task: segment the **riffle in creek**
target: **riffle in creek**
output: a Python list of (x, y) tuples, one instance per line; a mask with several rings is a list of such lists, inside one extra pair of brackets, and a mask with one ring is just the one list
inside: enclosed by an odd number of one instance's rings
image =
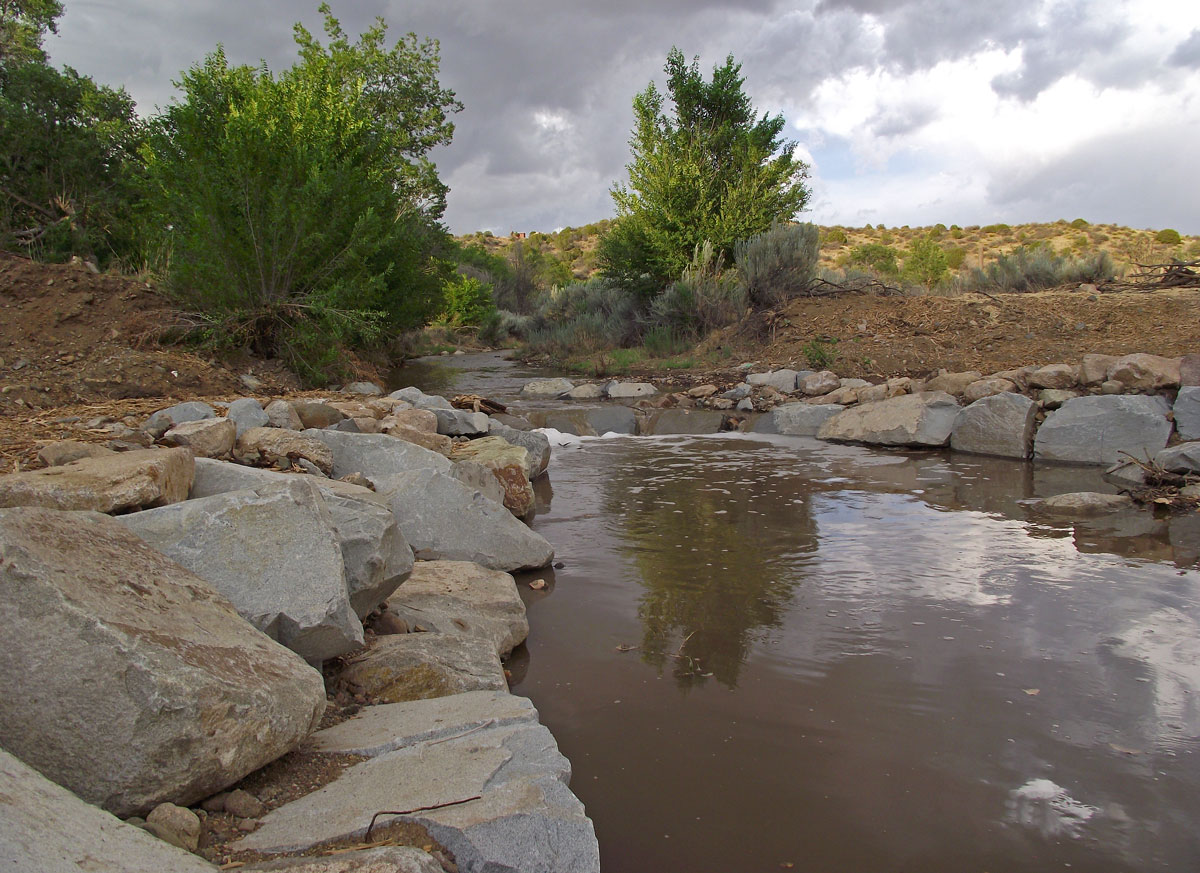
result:
[(1200, 514), (1161, 517), (1136, 507), (1084, 520), (1043, 515), (1034, 499), (1077, 491), (1116, 492), (1098, 469), (935, 452), (879, 450), (796, 437), (713, 435), (567, 439), (556, 450), (532, 528), (554, 543), (562, 569), (534, 574), (550, 583), (540, 591), (521, 586), (533, 632), (511, 661), (514, 694), (530, 696), (573, 767), (572, 787), (594, 819), (604, 871), (859, 870), (1193, 870), (1200, 861), (1200, 764)]

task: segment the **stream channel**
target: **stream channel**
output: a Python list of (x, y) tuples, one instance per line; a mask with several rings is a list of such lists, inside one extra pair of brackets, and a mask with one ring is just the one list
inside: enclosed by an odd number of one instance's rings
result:
[[(1094, 470), (941, 453), (881, 451), (793, 437), (717, 435), (587, 439), (556, 449), (532, 527), (552, 542), (564, 567), (527, 576), (549, 582), (541, 592), (521, 586), (533, 632), (511, 661), (514, 692), (532, 699), (573, 765), (572, 787), (595, 822), (605, 873), (812, 871), (1153, 871), (1200, 868), (1200, 515), (1157, 519), (1144, 510), (1077, 522), (1039, 518), (1023, 500), (1071, 491), (1112, 490)], [(472, 392), (511, 402), (523, 381), (539, 375), (487, 355), (418, 362), (397, 373), (430, 393)]]

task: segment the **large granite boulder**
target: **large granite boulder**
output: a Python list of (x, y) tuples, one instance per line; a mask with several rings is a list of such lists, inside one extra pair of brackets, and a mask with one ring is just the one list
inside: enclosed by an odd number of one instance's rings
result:
[(489, 419), (486, 413), (468, 411), (456, 409), (433, 409), (437, 419), (437, 429), (439, 434), (450, 436), (472, 436), (488, 433)]
[(944, 446), (948, 441), (960, 408), (952, 396), (944, 392), (921, 392), (848, 408), (830, 418), (818, 429), (818, 439), (890, 446)]
[(1082, 358), (1078, 373), (1081, 384), (1088, 386), (1098, 386), (1108, 379), (1108, 370), (1117, 359), (1118, 356), (1098, 354), (1085, 354)]
[(287, 400), (277, 399), (268, 404), (264, 410), (268, 418), (268, 425), (263, 425), (287, 430), (298, 431), (303, 428), (303, 424), (295, 410)]
[(143, 830), (85, 802), (6, 752), (0, 750), (0, 863), (14, 873), (157, 873), (216, 873), (218, 868), (191, 854), (166, 843)]
[(954, 450), (968, 453), (1018, 458), (1027, 458), (1031, 450), (1037, 410), (1036, 404), (1026, 396), (1010, 392), (1003, 392), (977, 400), (958, 412), (953, 424), (950, 446)]
[[(393, 437), (449, 457), (454, 442), (449, 436), (417, 429), (403, 424), (394, 422), (390, 417), (379, 422), (379, 432), (388, 434)], [(411, 410), (422, 412), (427, 410)]]
[(388, 611), (406, 622), (410, 628), (420, 626), (437, 633), (486, 639), (492, 644), (497, 655), (504, 656), (526, 639), (529, 629), (525, 607), (518, 593), (513, 577), (507, 573), (491, 570), (476, 563), (456, 561), (418, 561), (406, 584), (390, 599)]
[(190, 421), (215, 418), (217, 413), (209, 404), (198, 401), (189, 401), (164, 409), (156, 411), (142, 424), (142, 429), (151, 434), (156, 439), (160, 437), (173, 426)]
[(817, 372), (812, 372), (798, 379), (797, 386), (806, 396), (821, 396), (841, 388), (841, 379), (831, 371), (826, 370)]
[(1167, 416), (1169, 408), (1165, 400), (1156, 396), (1105, 395), (1081, 397), (1068, 400), (1048, 416), (1037, 432), (1034, 445), (1034, 456), (1040, 460), (1108, 466), (1121, 461), (1123, 452), (1142, 460), (1151, 458), (1166, 445), (1172, 428)]
[(845, 409), (841, 404), (812, 404), (800, 402), (784, 404), (773, 409), (769, 415), (763, 417), (769, 419), (774, 432), (779, 434), (814, 437), (827, 420)]
[(334, 468), (333, 453), (323, 442), (293, 431), (274, 427), (256, 427), (245, 430), (237, 440), (234, 456), (246, 463), (283, 468), (289, 468), (295, 463), (309, 463), (328, 476)]
[(1182, 443), (1162, 450), (1155, 455), (1153, 460), (1155, 465), (1169, 472), (1185, 474), (1195, 474), (1200, 473), (1200, 440)]
[(120, 521), (153, 547), (202, 578), (228, 599), (245, 619), (267, 635), (314, 664), (352, 650), (363, 644), (362, 627), (350, 606), (340, 544), (327, 506), (309, 477), (294, 476), (288, 482), (261, 486), (255, 490), (234, 491), (120, 517)]
[(193, 454), (186, 448), (140, 450), (85, 458), (60, 466), (8, 474), (0, 476), (0, 507), (33, 506), (64, 510), (91, 510), (108, 513), (122, 512), (147, 507), (165, 506), (186, 499), (194, 473)]
[(478, 491), (498, 504), (504, 505), (505, 499), (505, 490), (502, 484), (488, 467), (475, 461), (463, 459), (453, 463), (449, 474), (470, 489)]
[(233, 449), (237, 432), (237, 426), (233, 421), (226, 419), (205, 419), (175, 425), (163, 435), (162, 442), (169, 446), (188, 447), (195, 457), (218, 458), (229, 454)]
[(522, 431), (502, 423), (493, 418), (489, 420), (488, 435), (500, 437), (510, 444), (525, 448), (529, 458), (529, 478), (534, 479), (543, 474), (547, 469), (551, 459), (551, 450), (549, 439), (542, 433), (535, 431)]
[(345, 413), (325, 401), (310, 399), (297, 399), (289, 402), (298, 416), (304, 429), (321, 429), (334, 426), (348, 417)]
[(1017, 387), (1013, 381), (997, 377), (989, 377), (970, 383), (964, 390), (962, 396), (967, 403), (973, 403), (983, 398), (1003, 393), (1016, 393)]
[(969, 385), (982, 379), (984, 375), (978, 371), (951, 372), (944, 370), (939, 370), (938, 374), (926, 382), (925, 390), (931, 392), (943, 392), (955, 396), (962, 395)]
[(1175, 423), (1180, 437), (1185, 440), (1200, 440), (1200, 386), (1184, 386), (1179, 391), (1173, 409)]
[(1107, 375), (1108, 379), (1122, 383), (1127, 389), (1138, 390), (1179, 387), (1181, 377), (1181, 359), (1139, 353), (1124, 356), (1113, 362), (1109, 367)]
[(451, 457), (457, 461), (471, 461), (481, 464), (490, 470), (503, 489), (503, 505), (518, 517), (526, 517), (534, 509), (534, 492), (530, 481), (532, 467), (527, 449), (516, 446), (497, 436), (489, 436), (455, 445)]
[(1079, 372), (1076, 367), (1065, 363), (1056, 363), (1039, 367), (1028, 374), (1028, 385), (1035, 388), (1052, 389), (1066, 389), (1071, 388), (1079, 383)]
[(654, 385), (649, 383), (619, 382), (614, 380), (607, 384), (605, 390), (608, 397), (615, 400), (624, 399), (632, 399), (651, 396), (659, 393)]
[(546, 379), (532, 380), (524, 385), (520, 393), (526, 396), (547, 397), (556, 397), (571, 391), (575, 387), (573, 382), (565, 378)]
[(355, 656), (339, 673), (339, 682), (377, 701), (393, 703), (439, 697), (479, 690), (508, 690), (499, 657), (489, 639), (460, 634), (448, 635), (432, 632), (413, 632), (376, 637), (368, 650)]
[(570, 766), (528, 702), (502, 692), (479, 691), (450, 697), (366, 708), (359, 716), (314, 736), (315, 748), (329, 755), (367, 754), (369, 758), (346, 771), (329, 786), (269, 813), (260, 829), (233, 847), (266, 852), (297, 850), (341, 837), (361, 837), (374, 814), (381, 810), (422, 810), (406, 817), (426, 827), (433, 838), (453, 852), (460, 871), (476, 873), (599, 873), (599, 853), (593, 827), (581, 804), (568, 789)]
[(797, 389), (798, 370), (790, 369), (782, 369), (780, 370), (749, 374), (746, 378), (746, 383), (754, 387), (769, 386), (785, 393), (791, 393)]
[(333, 452), (332, 476), (339, 478), (355, 473), (361, 473), (370, 478), (387, 476), (419, 469), (427, 469), (445, 473), (450, 470), (451, 462), (442, 454), (385, 434), (357, 434), (326, 430), (305, 430), (302, 435), (324, 443)]
[(6, 643), (0, 647), (0, 745), (83, 799), (119, 815), (144, 814), (164, 800), (189, 805), (226, 787), (296, 747), (318, 723), (326, 704), (321, 674), (247, 623), (208, 583), (158, 552), (116, 520), (97, 514), (23, 508), (0, 511), (0, 620)]
[(377, 493), (386, 498), (416, 557), (423, 560), (464, 560), (481, 564), (492, 569), (508, 571), (546, 566), (553, 558), (553, 548), (545, 539), (531, 530), (500, 505), (448, 475), (428, 469), (390, 476), (372, 477)]
[[(388, 597), (407, 577), (413, 568), (414, 556), (386, 501), (370, 489), (345, 482), (314, 477), (306, 477), (301, 480), (317, 487), (328, 510), (341, 550), (350, 605), (359, 617), (363, 618)], [(297, 476), (212, 460), (198, 459), (191, 497), (196, 498), (296, 481)]]
[(266, 427), (272, 425), (270, 417), (258, 401), (253, 398), (244, 397), (234, 400), (229, 406), (226, 413), (226, 420), (233, 422), (235, 426), (235, 438), (251, 428), (256, 427)]

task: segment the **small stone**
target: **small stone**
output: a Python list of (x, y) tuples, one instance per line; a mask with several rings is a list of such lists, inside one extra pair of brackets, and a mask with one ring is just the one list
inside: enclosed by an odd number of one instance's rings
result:
[(300, 431), (303, 427), (302, 422), (290, 403), (284, 400), (274, 400), (264, 409), (269, 421), (269, 426), (281, 429)]
[(226, 796), (224, 802), (224, 810), (240, 819), (258, 819), (267, 813), (267, 808), (258, 798), (243, 789), (235, 789)]
[(686, 392), (688, 396), (698, 399), (708, 398), (719, 392), (719, 388), (716, 385), (708, 384), (692, 387)]
[(536, 579), (529, 582), (529, 587), (533, 590), (542, 591), (548, 586), (544, 579)]
[(102, 446), (73, 440), (65, 440), (47, 444), (38, 453), (38, 459), (48, 467), (60, 466), (84, 458), (113, 454), (112, 450)]
[(228, 796), (230, 792), (221, 792), (205, 799), (200, 805), (203, 810), (210, 813), (219, 813), (225, 811), (225, 800)]
[(150, 812), (146, 820), (146, 826), (149, 831), (162, 840), (193, 853), (198, 847), (201, 830), (201, 823), (197, 815), (189, 809), (169, 803), (162, 803)]
[(340, 481), (353, 485), (366, 488), (373, 491), (374, 487), (373, 483), (361, 472), (354, 472), (340, 478)]
[(1121, 382), (1114, 380), (1107, 380), (1102, 382), (1100, 387), (1102, 395), (1118, 395), (1123, 393), (1125, 389), (1125, 385)]

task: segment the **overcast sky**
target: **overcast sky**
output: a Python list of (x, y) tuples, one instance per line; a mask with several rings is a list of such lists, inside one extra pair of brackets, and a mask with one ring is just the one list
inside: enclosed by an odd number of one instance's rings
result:
[[(592, 0), (331, 0), (334, 13), (354, 36), (381, 14), (396, 38), (409, 31), (441, 40), (441, 81), (464, 102), (453, 144), (435, 154), (443, 179), (452, 188), (445, 218), (454, 232), (558, 229), (612, 216), (611, 185), (625, 176), (634, 94), (663, 77), (662, 68), (671, 46), (699, 59), (706, 74), (730, 52), (742, 63), (746, 89), (758, 110), (782, 114), (812, 172), (813, 197), (804, 218), (824, 224), (968, 224), (1085, 219), (1200, 234), (1200, 0), (737, 0)], [(178, 74), (223, 42), (230, 60), (286, 68), (296, 58), (291, 28), (298, 19), (318, 33), (317, 0), (67, 0), (59, 35), (46, 42), (53, 60), (129, 91), (145, 115), (170, 102)]]

